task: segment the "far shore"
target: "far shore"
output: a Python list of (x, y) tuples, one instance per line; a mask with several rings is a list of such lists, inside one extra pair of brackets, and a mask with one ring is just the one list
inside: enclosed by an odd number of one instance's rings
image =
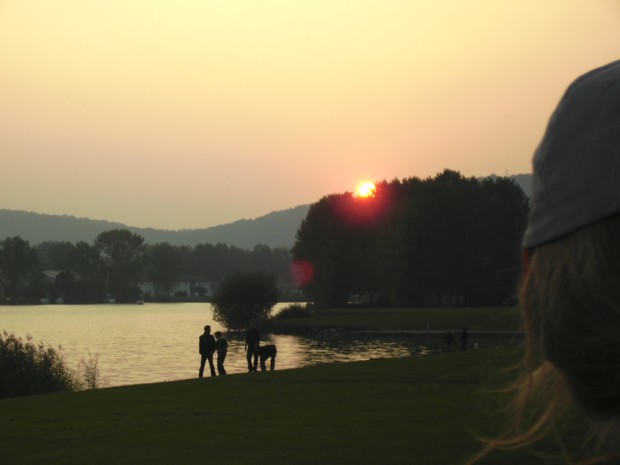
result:
[(310, 311), (305, 316), (294, 318), (272, 318), (269, 323), (269, 329), (277, 333), (306, 333), (330, 331), (344, 331), (348, 332), (391, 335), (436, 336), (451, 330), (458, 339), (464, 327), (470, 336), (498, 335), (518, 337), (522, 336), (522, 324), (519, 309), (512, 307), (436, 307), (412, 308), (384, 307), (380, 308), (360, 307), (344, 307)]

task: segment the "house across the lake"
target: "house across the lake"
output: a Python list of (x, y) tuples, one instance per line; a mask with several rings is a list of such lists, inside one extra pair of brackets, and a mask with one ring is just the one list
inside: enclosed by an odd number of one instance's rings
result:
[[(207, 300), (213, 296), (219, 285), (219, 281), (213, 282), (198, 278), (187, 277), (171, 284), (168, 289), (151, 281), (144, 282), (137, 284), (143, 296), (146, 300), (155, 299), (161, 299), (184, 298), (192, 299), (194, 298)], [(303, 292), (299, 287), (285, 286), (278, 286), (281, 302), (293, 302), (306, 301)]]
[(145, 297), (154, 298), (189, 297), (207, 298), (212, 296), (218, 284), (217, 282), (210, 282), (201, 278), (185, 277), (178, 281), (171, 283), (168, 287), (151, 281), (139, 283), (138, 286)]

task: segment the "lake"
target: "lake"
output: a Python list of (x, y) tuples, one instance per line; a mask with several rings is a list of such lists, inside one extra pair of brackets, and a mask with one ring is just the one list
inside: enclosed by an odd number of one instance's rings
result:
[[(31, 337), (33, 342), (42, 342), (55, 348), (60, 347), (68, 367), (76, 369), (81, 359), (87, 360), (97, 355), (100, 378), (106, 386), (113, 386), (170, 381), (197, 377), (200, 359), (198, 352), (198, 339), (205, 325), (210, 324), (213, 332), (224, 329), (213, 320), (211, 305), (203, 303), (185, 303), (163, 304), (148, 303), (144, 305), (72, 305), (0, 306), (0, 329), (24, 338)], [(427, 354), (433, 351), (431, 346), (437, 342), (422, 338), (384, 336), (380, 337), (326, 332), (318, 337), (309, 337), (286, 335), (262, 335), (262, 344), (273, 343), (278, 347), (276, 369), (287, 369), (325, 363), (344, 362)], [(227, 334), (229, 348), (225, 366), (229, 374), (247, 372), (243, 334)], [(289, 304), (277, 304), (275, 313)]]

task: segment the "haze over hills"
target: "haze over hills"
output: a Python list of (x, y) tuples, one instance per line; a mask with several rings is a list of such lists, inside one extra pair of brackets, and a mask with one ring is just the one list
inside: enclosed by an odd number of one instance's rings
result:
[[(201, 229), (167, 230), (133, 227), (121, 223), (90, 219), (64, 215), (53, 215), (14, 210), (0, 209), (0, 240), (14, 236), (19, 236), (28, 241), (33, 245), (46, 241), (63, 241), (74, 242), (83, 241), (90, 243), (102, 232), (114, 229), (127, 229), (142, 236), (147, 244), (167, 242), (173, 245), (193, 246), (205, 243), (215, 244), (219, 242), (244, 249), (252, 249), (259, 244), (267, 245), (272, 248), (279, 247), (291, 248), (294, 243), (297, 231), (302, 221), (306, 216), (310, 205), (300, 205), (293, 208), (273, 212), (254, 219), (243, 219), (227, 224)], [(531, 174), (521, 174), (512, 176), (529, 197), (531, 194)]]
[(271, 247), (292, 247), (298, 227), (307, 214), (309, 205), (301, 205), (290, 209), (273, 212), (255, 219), (245, 219), (222, 225), (201, 229), (167, 230), (133, 227), (120, 223), (82, 218), (64, 215), (52, 215), (13, 210), (0, 209), (0, 240), (14, 236), (19, 236), (28, 241), (33, 245), (46, 241), (63, 241), (74, 242), (83, 241), (90, 243), (102, 232), (114, 229), (127, 229), (142, 236), (148, 244), (167, 242), (173, 245), (182, 245), (193, 246), (203, 243), (215, 244), (219, 242), (245, 249), (253, 249), (255, 245), (262, 244)]

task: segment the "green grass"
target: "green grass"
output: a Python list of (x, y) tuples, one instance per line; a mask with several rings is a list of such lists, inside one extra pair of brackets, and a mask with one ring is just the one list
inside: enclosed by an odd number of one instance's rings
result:
[(517, 331), (521, 326), (521, 320), (518, 309), (506, 307), (488, 308), (467, 308), (457, 307), (435, 308), (365, 308), (354, 307), (320, 310), (305, 318), (277, 319), (272, 320), (274, 331), (298, 331), (302, 332), (328, 328), (413, 331), (424, 330), (428, 327), (432, 330), (445, 330), (449, 329), (460, 330), (464, 325), (470, 330)]
[[(313, 464), (330, 465), (401, 464), (448, 465), (462, 463), (481, 447), (474, 433), (495, 434), (503, 428), (497, 417), (487, 415), (502, 398), (488, 392), (489, 387), (506, 381), (505, 375), (493, 382), (504, 367), (516, 361), (520, 354), (513, 349), (460, 352), (442, 355), (327, 365), (300, 369), (212, 378), (8, 399), (0, 400), (0, 463), (8, 465), (33, 464), (189, 464), (218, 462), (222, 464)], [(515, 463), (500, 454), (482, 463)], [(529, 459), (526, 463), (562, 463), (553, 461), (536, 462)]]

